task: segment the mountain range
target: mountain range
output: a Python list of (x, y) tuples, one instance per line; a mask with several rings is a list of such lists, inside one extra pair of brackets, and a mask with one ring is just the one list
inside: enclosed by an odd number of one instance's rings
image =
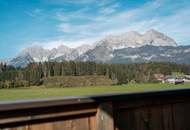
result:
[(19, 52), (17, 56), (9, 61), (8, 64), (12, 65), (16, 67), (24, 67), (28, 64), (34, 62), (56, 61), (58, 62), (75, 60), (73, 61), (91, 61), (107, 63), (138, 63), (154, 61), (161, 61), (181, 63), (190, 64), (190, 46), (178, 46), (174, 39), (171, 38), (165, 34), (152, 29), (143, 34), (133, 31), (128, 32), (117, 35), (108, 35), (91, 45), (85, 44), (80, 46), (76, 48), (70, 48), (64, 45), (54, 48), (50, 50), (37, 45), (27, 48)]

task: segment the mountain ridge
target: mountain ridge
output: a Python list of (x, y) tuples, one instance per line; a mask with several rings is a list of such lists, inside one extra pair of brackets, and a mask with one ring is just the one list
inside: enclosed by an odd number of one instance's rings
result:
[[(132, 50), (136, 48), (140, 48), (144, 46), (152, 46), (157, 48), (162, 47), (164, 48), (169, 46), (170, 47), (178, 48), (177, 44), (174, 39), (171, 38), (163, 33), (157, 31), (153, 29), (147, 31), (143, 34), (141, 34), (135, 31), (132, 31), (124, 33), (117, 35), (110, 35), (106, 36), (102, 39), (99, 40), (92, 45), (86, 44), (80, 46), (76, 48), (69, 48), (68, 46), (62, 45), (59, 46), (50, 50), (49, 49), (45, 49), (39, 45), (26, 48), (17, 55), (18, 56), (14, 58), (8, 63), (11, 65), (21, 66), (25, 66), (30, 62), (35, 62), (56, 61), (58, 62), (74, 60), (79, 61), (89, 61), (102, 62), (106, 62), (115, 61), (115, 58), (118, 57), (115, 52), (127, 48)], [(22, 61), (26, 59), (28, 61)], [(20, 63), (22, 65), (19, 65), (19, 61)], [(133, 60), (135, 57), (134, 55)]]
[(142, 34), (141, 34), (135, 31), (131, 31), (127, 32), (117, 35), (109, 35), (97, 42), (96, 45), (100, 45), (104, 44), (113, 48), (114, 49), (119, 49), (123, 48), (132, 47), (133, 48), (142, 46), (146, 45), (163, 46), (177, 46), (177, 44), (174, 39), (173, 39), (166, 35), (153, 29), (151, 29)]

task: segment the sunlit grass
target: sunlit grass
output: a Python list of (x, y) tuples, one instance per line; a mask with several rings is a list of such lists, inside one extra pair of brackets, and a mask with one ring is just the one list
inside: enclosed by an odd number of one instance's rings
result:
[(129, 93), (136, 92), (153, 91), (166, 90), (171, 89), (175, 89), (190, 88), (190, 85), (183, 85), (163, 84), (127, 84), (129, 85), (124, 85), (108, 86), (104, 86), (88, 87), (68, 88), (47, 88), (43, 86), (37, 87), (26, 88), (10, 89), (0, 89), (0, 100), (15, 100), (30, 99), (45, 98), (56, 97), (75, 96), (84, 96), (95, 95), (113, 93)]

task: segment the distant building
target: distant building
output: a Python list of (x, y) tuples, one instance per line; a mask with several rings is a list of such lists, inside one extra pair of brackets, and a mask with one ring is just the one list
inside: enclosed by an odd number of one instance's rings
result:
[(183, 80), (184, 80), (185, 85), (186, 84), (190, 84), (190, 75), (185, 75)]
[(179, 76), (171, 75), (166, 75), (166, 76), (162, 74), (154, 74), (154, 76), (156, 79), (156, 80), (161, 82), (164, 83), (179, 84), (190, 84), (190, 75)]
[(162, 74), (154, 74), (154, 76), (158, 82), (159, 81), (162, 82), (165, 78), (166, 77)]
[(167, 83), (178, 84), (184, 84), (184, 79), (182, 77), (178, 77), (171, 75), (167, 75), (169, 76), (165, 76), (165, 78), (163, 82), (163, 83)]

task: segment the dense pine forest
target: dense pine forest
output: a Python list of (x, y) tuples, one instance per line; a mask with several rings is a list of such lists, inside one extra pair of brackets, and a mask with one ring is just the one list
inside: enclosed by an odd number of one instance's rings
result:
[(27, 87), (35, 85), (38, 86), (43, 85), (44, 79), (46, 79), (49, 77), (72, 76), (106, 76), (110, 79), (115, 80), (117, 80), (117, 84), (125, 84), (129, 82), (145, 83), (148, 82), (156, 82), (156, 79), (154, 78), (154, 74), (160, 74), (169, 75), (173, 72), (178, 72), (186, 74), (190, 74), (190, 65), (186, 65), (171, 63), (153, 63), (131, 64), (105, 64), (90, 62), (77, 62), (71, 61), (69, 62), (53, 62), (35, 63), (29, 64), (27, 67), (23, 68), (15, 68), (11, 66), (9, 66), (5, 64), (0, 64), (0, 88), (10, 88), (23, 87)]

